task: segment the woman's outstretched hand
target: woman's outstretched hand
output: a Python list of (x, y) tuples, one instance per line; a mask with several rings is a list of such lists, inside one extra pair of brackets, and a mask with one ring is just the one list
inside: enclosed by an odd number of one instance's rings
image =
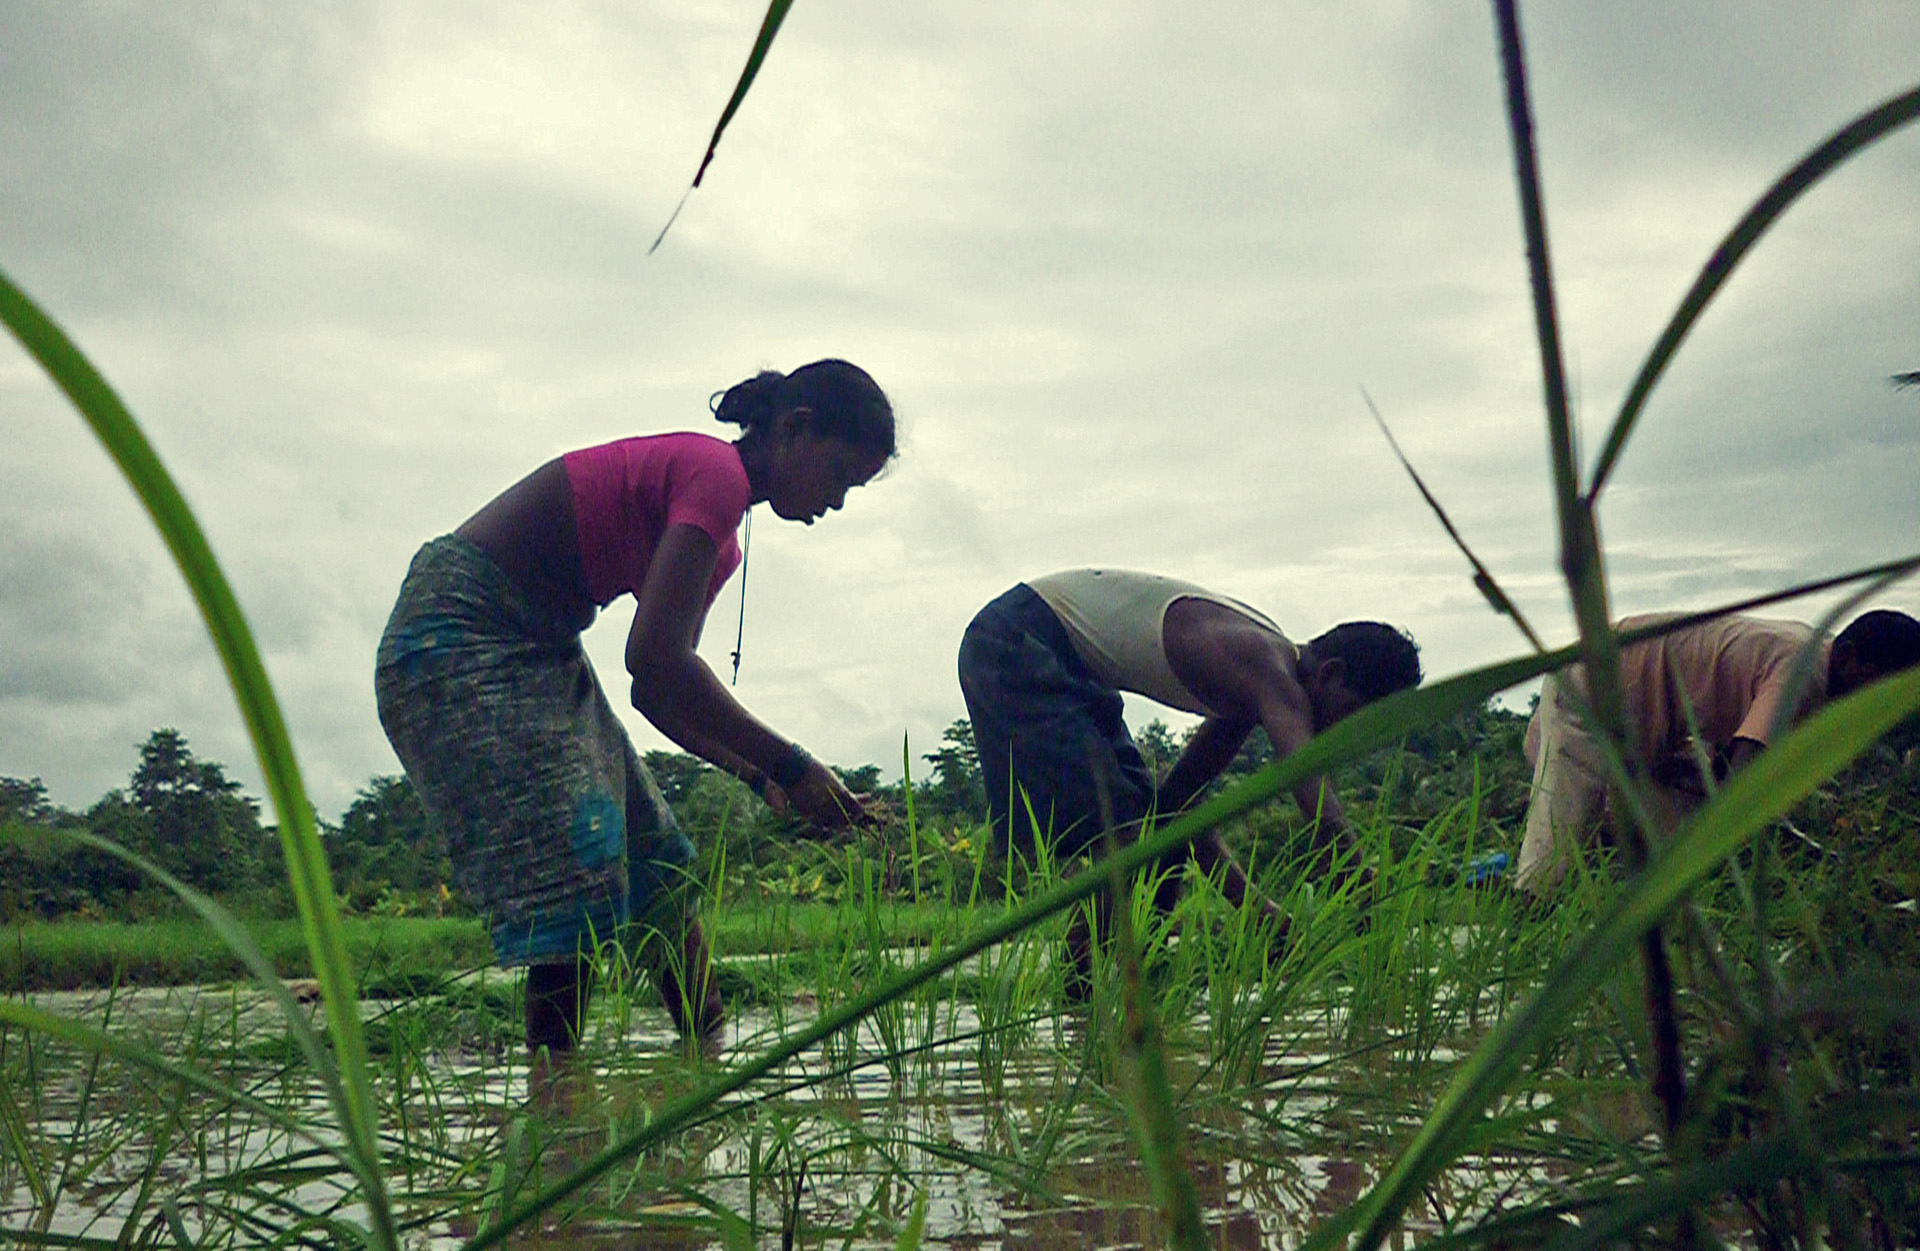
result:
[[(849, 791), (831, 769), (817, 761), (809, 761), (806, 771), (793, 787), (783, 790), (770, 784), (767, 788), (769, 806), (776, 811), (798, 816), (824, 831), (836, 831), (852, 825), (873, 825), (878, 818), (860, 798)], [(785, 804), (775, 804), (773, 797), (779, 791)]]

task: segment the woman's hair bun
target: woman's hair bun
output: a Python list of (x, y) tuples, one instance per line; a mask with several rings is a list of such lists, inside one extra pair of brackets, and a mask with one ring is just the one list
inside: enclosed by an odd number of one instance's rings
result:
[(710, 400), (711, 411), (718, 420), (750, 430), (759, 423), (772, 417), (790, 405), (783, 403), (787, 387), (787, 376), (777, 371), (766, 370), (717, 394)]
[(799, 407), (811, 411), (816, 431), (890, 459), (896, 450), (894, 413), (886, 395), (866, 371), (844, 360), (829, 358), (806, 364), (789, 375), (765, 370), (714, 396), (709, 405), (717, 420), (741, 426), (748, 436), (782, 412)]

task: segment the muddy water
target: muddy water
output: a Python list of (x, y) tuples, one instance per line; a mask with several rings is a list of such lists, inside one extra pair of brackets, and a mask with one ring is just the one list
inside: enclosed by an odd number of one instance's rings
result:
[[(757, 1103), (692, 1131), (640, 1169), (619, 1168), (584, 1206), (545, 1226), (543, 1247), (730, 1247), (717, 1222), (750, 1221), (763, 1246), (889, 1248), (917, 1195), (927, 1202), (926, 1246), (958, 1249), (1164, 1246), (1118, 1092), (1072, 1018), (1045, 1018), (1004, 1035), (986, 1029), (972, 1005), (947, 1001), (891, 1021), (892, 1050), (872, 1021), (756, 1089)], [(812, 1016), (811, 1004), (800, 1001), (737, 1012), (716, 1058), (687, 1058), (658, 1008), (603, 1009), (584, 1063), (533, 1082), (519, 1052), (451, 1043), (401, 1062), (377, 1061), (388, 1130), (415, 1145), (394, 1152), (385, 1169), (415, 1248), (453, 1247), (476, 1230), (487, 1187), (505, 1178), (524, 1198), (640, 1125), (649, 1107), (699, 1087), (733, 1056), (747, 1057)], [(13, 1092), (38, 1146), (39, 1194), (16, 1159), (0, 1171), (0, 1226), (74, 1236), (118, 1237), (132, 1212), (155, 1235), (163, 1198), (188, 1195), (172, 1214), (193, 1237), (224, 1222), (215, 1209), (237, 1190), (249, 1209), (285, 1203), (304, 1211), (364, 1220), (345, 1171), (233, 1184), (248, 1169), (284, 1160), (303, 1146), (256, 1116), (206, 1111), (205, 1097), (115, 1071), (88, 1084), (80, 1068), (47, 1061), (32, 1092)], [(1238, 1102), (1197, 1100), (1187, 1126), (1192, 1168), (1212, 1242), (1221, 1248), (1284, 1248), (1363, 1192), (1382, 1145), (1377, 1131), (1329, 1135), (1340, 1101), (1321, 1087), (1264, 1081)], [(324, 1127), (330, 1120), (322, 1095), (297, 1063), (259, 1059), (285, 1031), (270, 1003), (248, 990), (124, 991), (112, 1004), (116, 1026)], [(1508, 1183), (1531, 1190), (1547, 1179), (1524, 1165), (1482, 1161), (1461, 1187), (1463, 1200)], [(76, 1019), (101, 1020), (104, 997), (41, 995), (35, 1005)], [(1276, 1048), (1262, 1059), (1269, 1073), (1308, 1071), (1326, 1058)], [(1200, 1075), (1208, 1056), (1175, 1055), (1176, 1089)], [(890, 1065), (881, 1057), (900, 1048), (912, 1054)], [(49, 1196), (48, 1178), (75, 1177)], [(265, 1219), (292, 1223), (284, 1208)]]

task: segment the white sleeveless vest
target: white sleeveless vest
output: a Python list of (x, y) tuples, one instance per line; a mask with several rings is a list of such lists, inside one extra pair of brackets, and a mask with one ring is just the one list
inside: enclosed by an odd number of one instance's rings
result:
[(1223, 605), (1276, 634), (1297, 659), (1297, 652), (1277, 625), (1258, 610), (1190, 583), (1157, 574), (1113, 569), (1080, 569), (1054, 573), (1026, 581), (1060, 619), (1078, 655), (1097, 678), (1121, 690), (1141, 694), (1165, 705), (1203, 716), (1212, 713), (1179, 681), (1166, 657), (1162, 626), (1167, 609), (1178, 600), (1192, 598)]

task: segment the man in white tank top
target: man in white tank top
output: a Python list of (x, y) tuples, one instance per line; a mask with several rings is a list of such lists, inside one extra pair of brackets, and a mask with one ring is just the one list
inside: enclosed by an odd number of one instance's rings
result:
[[(1109, 819), (1123, 842), (1149, 813), (1169, 814), (1185, 806), (1229, 765), (1255, 726), (1262, 726), (1280, 758), (1366, 703), (1419, 682), (1417, 648), (1403, 632), (1375, 622), (1348, 623), (1298, 647), (1269, 618), (1245, 604), (1171, 577), (1123, 570), (1081, 569), (1047, 575), (1016, 586), (977, 613), (961, 644), (959, 669), (999, 843), (1031, 855), (1041, 841), (1059, 858), (1095, 851)], [(1132, 692), (1204, 717), (1171, 770), (1157, 787), (1123, 723), (1121, 692)], [(1237, 905), (1258, 895), (1215, 833), (1196, 838), (1190, 854), (1203, 871), (1222, 869), (1225, 894)], [(1320, 777), (1310, 777), (1293, 790), (1304, 813), (1319, 816), (1321, 844), (1330, 851), (1344, 839), (1344, 821), (1337, 802)], [(1084, 967), (1085, 946), (1073, 955)]]

